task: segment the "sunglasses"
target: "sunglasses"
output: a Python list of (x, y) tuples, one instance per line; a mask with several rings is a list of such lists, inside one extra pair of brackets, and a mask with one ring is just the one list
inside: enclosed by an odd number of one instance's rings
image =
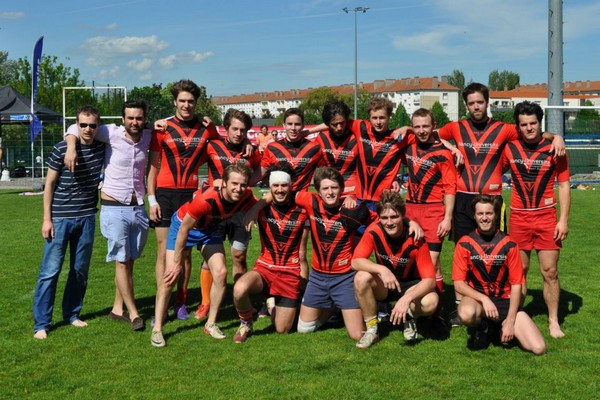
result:
[(97, 128), (97, 124), (93, 123), (91, 124), (85, 123), (81, 123), (78, 125), (82, 128), (85, 128), (90, 127), (91, 129), (95, 129)]

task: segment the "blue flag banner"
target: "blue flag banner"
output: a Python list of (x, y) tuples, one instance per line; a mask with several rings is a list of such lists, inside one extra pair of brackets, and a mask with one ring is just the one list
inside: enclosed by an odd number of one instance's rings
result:
[(34, 47), (33, 55), (32, 74), (32, 85), (31, 106), (30, 131), (30, 135), (32, 142), (41, 131), (41, 123), (37, 117), (34, 113), (35, 104), (38, 90), (38, 81), (39, 67), (42, 55), (43, 41), (43, 35), (37, 41)]

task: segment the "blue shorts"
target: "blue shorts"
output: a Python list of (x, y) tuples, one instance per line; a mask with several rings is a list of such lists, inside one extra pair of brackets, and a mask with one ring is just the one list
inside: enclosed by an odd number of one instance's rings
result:
[(307, 286), (302, 300), (302, 304), (308, 307), (317, 308), (330, 308), (334, 306), (340, 309), (358, 309), (359, 307), (355, 294), (354, 285), (354, 280), (355, 270), (344, 274), (326, 274), (318, 272), (313, 269), (310, 274)]
[(116, 261), (121, 262), (125, 262), (139, 258), (145, 246), (148, 234), (149, 221), (144, 205), (138, 206), (125, 205), (121, 206), (107, 205), (102, 205), (100, 215), (101, 233), (107, 239), (108, 245), (108, 252), (106, 258), (106, 262)]
[[(219, 231), (217, 226), (203, 230), (193, 229), (189, 231), (185, 247), (188, 248), (198, 245), (201, 247), (205, 245), (219, 244), (223, 244), (223, 239)], [(169, 228), (166, 245), (166, 250), (175, 250), (175, 245), (181, 222), (176, 213), (173, 214)]]

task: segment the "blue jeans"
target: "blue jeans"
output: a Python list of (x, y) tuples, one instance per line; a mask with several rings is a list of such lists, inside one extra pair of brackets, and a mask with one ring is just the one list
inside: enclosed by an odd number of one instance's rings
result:
[(83, 301), (87, 286), (88, 274), (93, 247), (95, 227), (95, 215), (79, 218), (62, 218), (52, 219), (55, 237), (45, 242), (43, 256), (34, 296), (33, 312), (34, 320), (34, 332), (41, 330), (48, 330), (51, 324), (57, 285), (68, 245), (70, 249), (70, 268), (62, 302), (63, 320), (70, 323), (78, 319), (83, 305)]

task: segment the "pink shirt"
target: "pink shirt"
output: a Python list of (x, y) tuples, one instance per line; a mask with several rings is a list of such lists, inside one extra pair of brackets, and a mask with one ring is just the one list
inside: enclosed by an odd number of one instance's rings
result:
[[(138, 204), (142, 205), (146, 191), (145, 182), (145, 168), (152, 135), (150, 130), (144, 130), (139, 141), (135, 143), (125, 136), (125, 127), (113, 124), (100, 125), (96, 133), (96, 140), (107, 143), (105, 161), (104, 182), (102, 188), (102, 192), (124, 204), (130, 204), (134, 193)], [(71, 124), (66, 133), (79, 136), (77, 126)]]

